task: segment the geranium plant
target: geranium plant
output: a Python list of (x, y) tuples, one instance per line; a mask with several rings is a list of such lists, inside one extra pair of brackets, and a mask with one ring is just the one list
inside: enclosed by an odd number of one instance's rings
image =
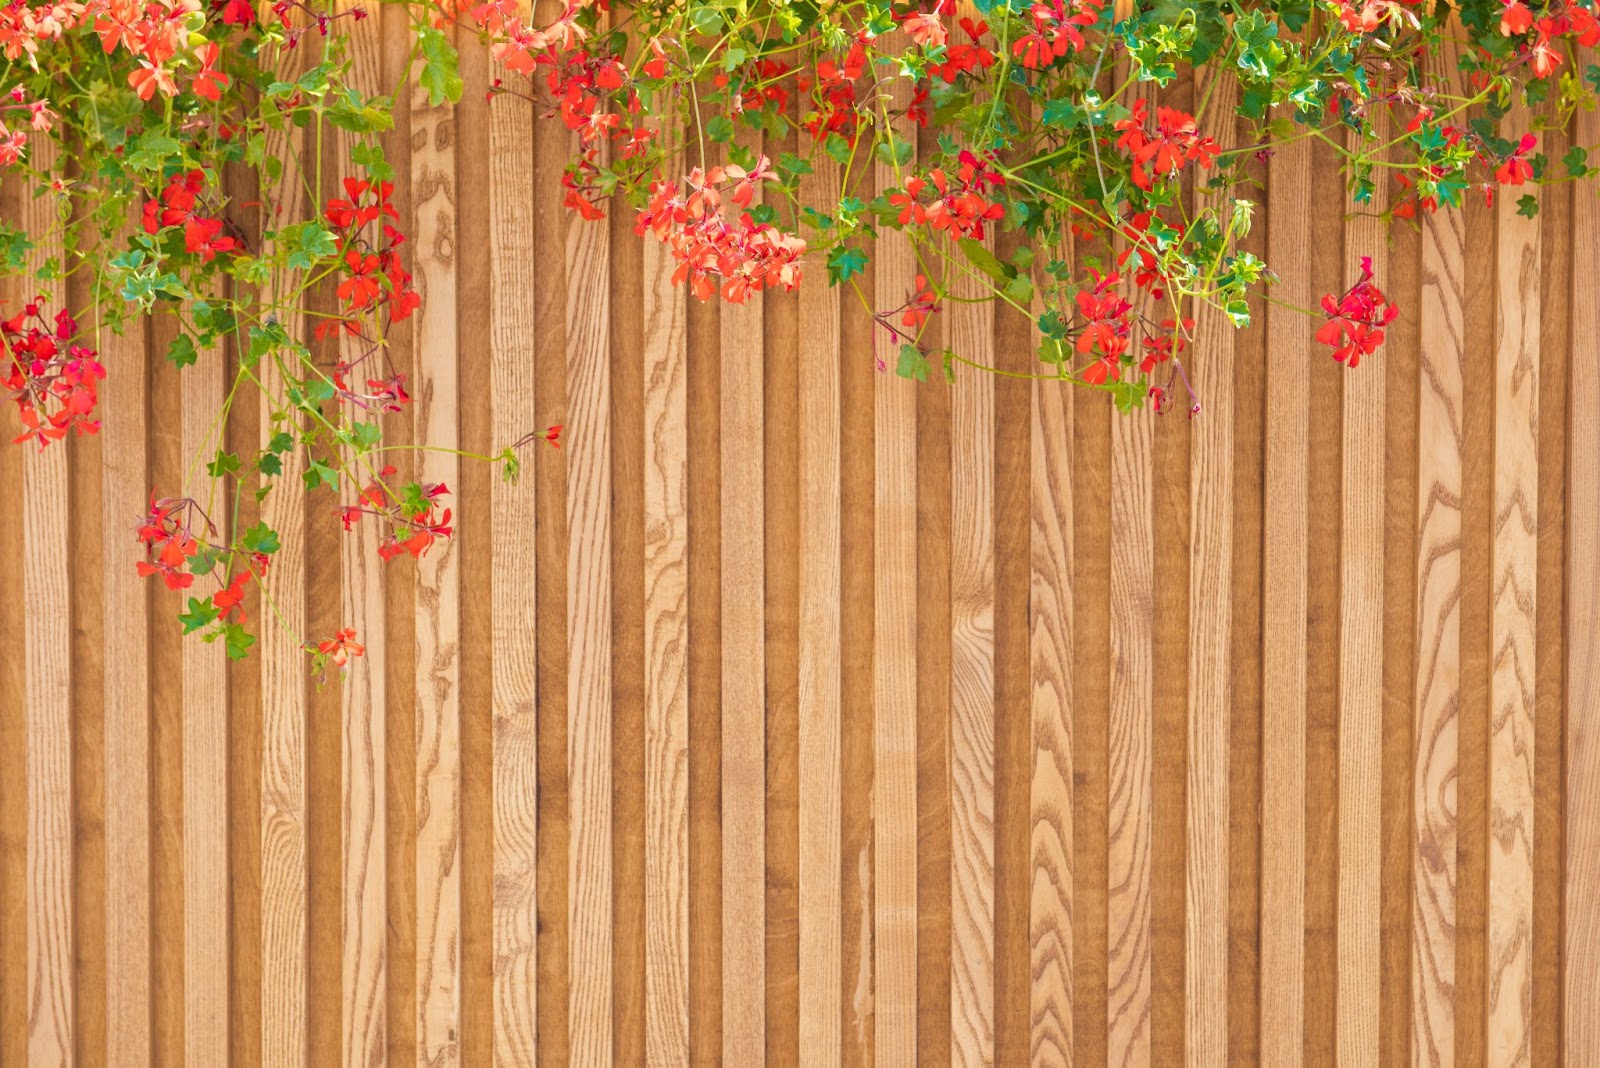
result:
[[(585, 221), (627, 210), (642, 240), (662, 243), (677, 266), (672, 279), (699, 299), (742, 302), (763, 289), (859, 284), (884, 231), (904, 233), (920, 267), (909, 292), (874, 294), (880, 366), (919, 380), (972, 362), (969, 354), (930, 343), (929, 322), (953, 299), (1003, 301), (1038, 325), (1038, 376), (1107, 393), (1119, 409), (1168, 408), (1181, 382), (1191, 416), (1200, 410), (1183, 369), (1202, 307), (1248, 326), (1248, 295), (1275, 281), (1269, 266), (1241, 246), (1253, 220), (1246, 166), (1289, 140), (1321, 139), (1344, 161), (1351, 201), (1393, 221), (1510, 190), (1526, 213), (1538, 208), (1518, 187), (1588, 175), (1585, 145), (1553, 162), (1539, 151), (1542, 134), (1593, 104), (1600, 73), (1578, 51), (1600, 42), (1600, 24), (1589, 2), (1477, 0), (1458, 6), (1397, 0), (1153, 0), (1122, 9), (1100, 0), (837, 0), (680, 0), (632, 4), (596, 0), (535, 12), (513, 0), (411, 3), (388, 5), (411, 26), (413, 77), (437, 106), (461, 94), (455, 46), (490, 48), (497, 65), (490, 98), (514, 93), (577, 135), (562, 181), (566, 206)], [(237, 404), (267, 405), (272, 431), (255, 455), (204, 455), (207, 485), (155, 487), (137, 533), (140, 572), (186, 594), (181, 625), (246, 655), (245, 597), (281, 546), (270, 527), (218, 522), (244, 492), (325, 494), (347, 528), (378, 523), (382, 556), (421, 556), (454, 531), (447, 486), (395, 480), (378, 418), (411, 402), (386, 340), (419, 306), (382, 141), (400, 85), (373, 97), (352, 79), (352, 37), (372, 30), (365, 8), (310, 0), (14, 0), (0, 9), (0, 173), (48, 206), (43, 233), (0, 219), (0, 264), (31, 297), (0, 312), (0, 382), (16, 404), (17, 444), (42, 450), (96, 429), (101, 342), (141, 315), (164, 314), (175, 322), (167, 358), (180, 367), (239, 354), (220, 427)], [(1347, 288), (1306, 311), (1309, 332), (1351, 370), (1378, 351), (1398, 310), (1361, 258)], [(254, 234), (232, 222), (223, 168), (254, 170), (267, 222)], [(305, 643), (318, 669), (363, 653), (347, 627)], [(555, 427), (530, 432), (487, 460), (514, 478), (524, 449), (560, 440)], [(836, 202), (802, 200), (801, 178), (826, 166), (838, 173)], [(303, 486), (278, 486), (290, 451), (305, 455)], [(68, 308), (59, 296), (74, 275), (88, 305)], [(333, 337), (340, 355), (318, 360), (314, 341)], [(361, 487), (352, 505), (336, 503), (342, 482)]]

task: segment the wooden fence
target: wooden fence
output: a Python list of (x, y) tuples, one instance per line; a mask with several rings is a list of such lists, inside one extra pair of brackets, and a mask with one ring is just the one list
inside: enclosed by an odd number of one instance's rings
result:
[[(1399, 1063), (1600, 1064), (1600, 205), (1589, 188), (1547, 188), (1531, 221), (1509, 200), (1430, 217), (1417, 233), (1344, 218), (1332, 155), (1302, 139), (1265, 163), (1253, 246), (1284, 274), (1279, 298), (1309, 307), (1367, 253), (1405, 312), (1381, 352), (1350, 372), (1328, 359), (1303, 316), (1263, 306), (1248, 333), (1205, 318), (1191, 368), (1203, 414), (1117, 417), (1099, 397), (1024, 379), (962, 373), (953, 388), (879, 373), (863, 307), (819, 282), (737, 308), (686, 304), (661, 253), (635, 240), (627, 213), (584, 226), (559, 207), (566, 133), (512, 97), (486, 106), (483, 57), (468, 54), (466, 101), (454, 112), (405, 101), (391, 145), (425, 304), (398, 352), (417, 400), (394, 429), (439, 446), (490, 452), (527, 428), (565, 424), (562, 450), (539, 449), (518, 485), (441, 452), (400, 462), (454, 490), (459, 535), (420, 562), (377, 563), (372, 533), (342, 534), (330, 500), (278, 493), (260, 507), (285, 536), (270, 588), (285, 619), (303, 635), (356, 625), (367, 650), (342, 682), (316, 687), (294, 637), (266, 619), (249, 661), (178, 636), (175, 595), (136, 578), (131, 524), (152, 485), (176, 490), (226, 387), (219, 360), (179, 373), (163, 360), (161, 330), (108, 351), (104, 433), (47, 451), (0, 454), (0, 1065), (883, 1063)], [(1005, 311), (952, 304), (937, 327), (964, 351), (1008, 370), (1033, 370), (1029, 323)], [(362, 70), (394, 75), (407, 45), (392, 21), (357, 49)], [(914, 273), (905, 247), (885, 245), (867, 284), (897, 302)], [(258, 411), (228, 427), (235, 448), (260, 440)], [(818, 172), (804, 193), (825, 200), (838, 175)]]

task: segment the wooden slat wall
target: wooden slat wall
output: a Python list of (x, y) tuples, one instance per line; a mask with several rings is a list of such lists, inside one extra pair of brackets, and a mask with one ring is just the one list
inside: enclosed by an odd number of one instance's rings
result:
[[(441, 447), (498, 448), (526, 429), (564, 423), (563, 449), (538, 448), (515, 486), (444, 454), (398, 455), (403, 474), (450, 483), (461, 534), (421, 562), (377, 563), (371, 537), (332, 530), (328, 501), (269, 495), (259, 513), (286, 534), (269, 586), (289, 620), (358, 626), (368, 653), (324, 693), (271, 622), (244, 665), (176, 637), (176, 594), (133, 580), (131, 522), (154, 480), (171, 493), (207, 435), (229, 368), (163, 366), (164, 327), (108, 345), (105, 434), (45, 452), (0, 449), (0, 494), (19, 504), (1, 531), (0, 750), (0, 1064), (300, 1064), (499, 1064), (1022, 1063), (1600, 1063), (1600, 899), (1597, 705), (1596, 200), (1583, 186), (1544, 189), (1539, 219), (1475, 204), (1394, 236), (1309, 210), (1333, 192), (1321, 150), (1297, 141), (1267, 163), (1251, 244), (1280, 271), (1280, 300), (1309, 306), (1368, 253), (1405, 312), (1386, 348), (1353, 372), (1332, 366), (1302, 317), (1263, 304), (1249, 334), (1203, 315), (1190, 369), (1204, 412), (1117, 417), (1092, 394), (959, 372), (955, 386), (909, 383), (877, 368), (896, 356), (855, 299), (819, 284), (736, 307), (699, 306), (669, 285), (670, 262), (617, 224), (580, 225), (558, 206), (567, 135), (512, 96), (485, 104), (486, 67), (467, 64), (468, 99), (453, 112), (406, 99), (390, 146), (425, 308), (395, 348), (418, 402), (390, 427)], [(932, 328), (975, 359), (1030, 370), (1026, 320), (952, 302)], [(887, 244), (867, 283), (881, 309), (909, 296), (914, 260)], [(387, 27), (358, 65), (375, 78), (404, 63), (403, 27)], [(228, 429), (233, 448), (270, 432), (254, 407)], [(821, 167), (802, 196), (826, 204), (840, 175)], [(8, 186), (7, 213), (50, 212)]]

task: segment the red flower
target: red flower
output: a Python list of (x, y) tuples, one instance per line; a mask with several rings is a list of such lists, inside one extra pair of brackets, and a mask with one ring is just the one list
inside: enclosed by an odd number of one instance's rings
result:
[(1353, 369), (1358, 365), (1361, 357), (1374, 353), (1385, 337), (1383, 328), (1398, 315), (1398, 310), (1373, 283), (1370, 256), (1361, 259), (1361, 278), (1341, 298), (1330, 294), (1323, 296), (1322, 305), (1328, 318), (1316, 333), (1317, 340), (1334, 348), (1333, 357)]
[(1522, 137), (1517, 147), (1500, 164), (1495, 172), (1496, 180), (1502, 185), (1514, 186), (1522, 184), (1533, 175), (1532, 165), (1523, 157), (1534, 148), (1537, 142), (1537, 136), (1531, 132)]
[[(226, 586), (213, 595), (212, 603), (220, 612), (220, 618), (225, 620), (231, 612), (241, 608), (245, 593), (245, 587), (252, 578), (252, 572), (245, 568), (236, 573)], [(239, 620), (242, 623), (246, 621), (244, 614), (241, 609)]]
[(345, 667), (350, 656), (364, 656), (364, 646), (353, 641), (357, 634), (356, 629), (347, 627), (337, 631), (333, 637), (320, 642), (317, 647), (317, 652), (328, 657), (338, 667)]

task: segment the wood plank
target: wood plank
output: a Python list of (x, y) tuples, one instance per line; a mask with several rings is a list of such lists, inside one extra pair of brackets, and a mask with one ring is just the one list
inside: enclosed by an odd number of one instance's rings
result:
[[(229, 992), (231, 977), (229, 948), (228, 753), (227, 659), (221, 642), (204, 643), (191, 636), (182, 646), (183, 698), (183, 821), (185, 1058), (190, 1064), (226, 1063), (229, 1049)], [(226, 445), (216, 421), (225, 396), (224, 355), (220, 349), (203, 353), (196, 363), (181, 372), (182, 406), (181, 441), (188, 473), (182, 493), (197, 500), (217, 527), (201, 536), (220, 545), (229, 542), (227, 483), (205, 477), (202, 465)], [(208, 599), (210, 578), (200, 577), (198, 596)]]
[[(874, 388), (874, 433), (873, 838), (874, 1058), (885, 1064), (907, 1063), (915, 1056), (917, 1012), (917, 662), (917, 440), (916, 381), (880, 372)], [(896, 307), (911, 295), (917, 266), (908, 237), (887, 232), (877, 243), (874, 255), (874, 305), (879, 312)], [(874, 331), (873, 353), (893, 367), (898, 350), (881, 331)], [(879, 190), (903, 184), (897, 169), (879, 162), (874, 176)], [(889, 107), (899, 110), (908, 104), (910, 88), (901, 80)], [(952, 978), (952, 1027), (958, 1029), (965, 1014), (954, 1006), (958, 995)], [(954, 942), (956, 905), (952, 902), (952, 969), (960, 953)], [(902, 40), (891, 35), (884, 46), (893, 50)], [(952, 865), (959, 852), (952, 829)], [(953, 1037), (953, 1050), (963, 1046)]]
[[(1263, 602), (1262, 647), (1261, 920), (1260, 947), (1261, 1058), (1264, 1064), (1291, 1065), (1301, 1063), (1304, 1020), (1305, 824), (1307, 453), (1309, 335), (1300, 314), (1273, 307), (1267, 317), (1267, 376), (1263, 548)], [(1271, 197), (1268, 216), (1268, 259), (1283, 280), (1275, 288), (1275, 299), (1304, 308), (1312, 304), (1309, 274), (1311, 150), (1307, 141), (1282, 146), (1270, 164)]]
[[(1189, 498), (1191, 532), (1188, 591), (1187, 794), (1184, 998), (1185, 1004), (1185, 1058), (1190, 1065), (1217, 1065), (1228, 1060), (1229, 758), (1233, 681), (1231, 597), (1219, 595), (1233, 588), (1232, 555), (1234, 486), (1234, 328), (1217, 308), (1197, 306), (1192, 380), (1205, 408), (1191, 423)], [(1233, 124), (1238, 82), (1225, 75), (1213, 84), (1196, 86), (1208, 103), (1204, 117), (1207, 135), (1223, 142)], [(1229, 196), (1196, 193), (1199, 210), (1212, 206), (1224, 219), (1230, 210)]]
[[(800, 289), (802, 361), (807, 370), (800, 378), (799, 419), (805, 445), (800, 451), (800, 697), (799, 718), (800, 1042), (799, 1057), (801, 1065), (834, 1065), (842, 1059), (842, 957), (840, 701), (841, 673), (840, 620), (841, 580), (840, 468), (841, 464), (840, 294), (813, 276)], [(840, 179), (838, 165), (826, 160), (802, 180), (801, 201), (820, 209), (837, 201)]]
[[(1381, 858), (1383, 625), (1385, 449), (1372, 446), (1385, 440), (1385, 379), (1381, 362), (1369, 359), (1368, 366), (1351, 369), (1343, 378), (1343, 435), (1341, 484), (1338, 775), (1338, 944), (1337, 1043), (1341, 1063), (1374, 1063), (1378, 1055)], [(1358, 213), (1346, 223), (1346, 272), (1354, 272), (1361, 258), (1370, 256), (1379, 287), (1390, 285), (1386, 242), (1381, 221)], [(1388, 185), (1379, 181), (1364, 211), (1386, 211)], [(1387, 137), (1388, 124), (1376, 122), (1380, 142)]]
[[(341, 1051), (344, 1065), (369, 1066), (386, 1063), (389, 1037), (387, 990), (388, 879), (386, 845), (388, 834), (385, 759), (389, 710), (386, 671), (389, 646), (386, 622), (384, 563), (378, 555), (379, 524), (364, 521), (340, 537), (340, 626), (354, 628), (365, 653), (348, 661), (341, 696)], [(370, 13), (371, 23), (351, 35), (352, 83), (363, 92), (375, 94), (383, 90), (382, 29), (385, 15), (381, 9)], [(340, 481), (341, 504), (356, 504), (363, 487), (377, 475), (378, 461), (347, 448), (344, 454), (347, 476)], [(370, 343), (362, 338), (341, 337), (339, 358), (350, 363), (363, 358)], [(332, 155), (342, 168), (352, 139), (336, 135)], [(360, 378), (380, 377), (373, 362), (391, 359), (388, 351), (370, 358)]]
[(1075, 388), (1068, 383), (1036, 380), (1032, 381), (1030, 649), (1032, 761), (1030, 772), (1031, 854), (1030, 926), (1030, 1059), (1034, 1064), (1071, 1065), (1074, 1051), (1074, 955), (1073, 926), (1075, 851), (1073, 813), (1074, 699), (1072, 661), (1074, 638), (1072, 431)]
[[(1502, 196), (1495, 207), (1499, 242), (1497, 262), (1497, 319), (1494, 412), (1494, 509), (1492, 559), (1491, 683), (1489, 907), (1486, 1005), (1488, 1036), (1487, 1063), (1492, 1066), (1526, 1063), (1530, 1056), (1532, 1002), (1534, 703), (1537, 493), (1537, 436), (1540, 336), (1540, 222), (1518, 214), (1516, 199)], [(1526, 108), (1516, 108), (1508, 115), (1506, 129), (1520, 132), (1530, 125)]]
[[(533, 474), (534, 450), (543, 446), (536, 441), (519, 453), (524, 470), (518, 481), (493, 480), (490, 501), (494, 563), (490, 589), (493, 651), (493, 937), (494, 1063), (529, 1068), (536, 1063), (538, 1039), (537, 867), (538, 847), (538, 647), (536, 519), (537, 481)], [(535, 358), (535, 259), (527, 254), (528, 235), (533, 231), (533, 206), (526, 193), (534, 184), (532, 141), (534, 111), (531, 101), (507, 92), (491, 101), (489, 130), (491, 302), (492, 439), (498, 448), (538, 428), (536, 376), (531, 373)]]
[(151, 739), (149, 598), (147, 582), (136, 574), (139, 545), (130, 535), (129, 520), (147, 510), (150, 479), (145, 437), (147, 428), (146, 323), (139, 319), (121, 337), (103, 332), (101, 360), (108, 370), (100, 389), (102, 456), (102, 574), (105, 663), (115, 667), (104, 678), (104, 796), (114, 802), (105, 806), (105, 945), (106, 989), (106, 1060), (115, 1067), (147, 1068), (152, 1058), (151, 979), (152, 958), (150, 764)]
[[(763, 391), (765, 350), (763, 324), (764, 296), (754, 295), (741, 305), (723, 304), (720, 319), (722, 364), (721, 403), (722, 822), (722, 990), (722, 1055), (730, 1064), (764, 1064), (766, 1020), (765, 795), (765, 613)], [(741, 128), (738, 143), (760, 153), (760, 133)]]
[(674, 262), (666, 247), (647, 237), (643, 250), (644, 386), (644, 622), (645, 704), (646, 1056), (650, 1064), (682, 1064), (689, 1058), (689, 864), (688, 821), (690, 619), (688, 609), (689, 511), (688, 491), (687, 312), (684, 289), (671, 285)]
[(1110, 696), (1108, 727), (1109, 797), (1107, 817), (1108, 915), (1108, 1062), (1114, 1064), (1142, 1063), (1150, 1057), (1151, 959), (1151, 771), (1153, 692), (1153, 610), (1154, 552), (1151, 412), (1142, 409), (1126, 415), (1113, 414), (1111, 421)]
[[(260, 655), (262, 744), (261, 757), (261, 1055), (264, 1063), (291, 1067), (307, 1063), (308, 989), (308, 898), (309, 893), (306, 730), (307, 708), (306, 659), (300, 644), (307, 626), (305, 498), (301, 486), (306, 461), (302, 450), (294, 449), (282, 456), (282, 472), (260, 504), (260, 521), (279, 534), (281, 546), (261, 584), (264, 597), (276, 605), (281, 625), (263, 626), (252, 655)], [(278, 427), (273, 422), (274, 396), (281, 396), (286, 385), (276, 359), (261, 362), (258, 373), (263, 388), (259, 410), (259, 448), (265, 448)], [(278, 185), (263, 198), (294, 215), (304, 206), (304, 177), (294, 165), (286, 165)], [(267, 154), (284, 160), (296, 159), (304, 144), (302, 133), (292, 129), (268, 132)], [(262, 303), (273, 307), (291, 298), (299, 279), (283, 270), (270, 279), (262, 290)], [(278, 312), (292, 338), (310, 340), (305, 314), (297, 307)], [(289, 78), (308, 64), (307, 49), (296, 49), (280, 59)]]
[[(71, 616), (63, 604), (63, 591), (70, 591), (68, 443), (62, 440), (44, 449), (22, 443), (22, 580), (27, 819), (27, 869), (28, 1053), (30, 1064), (70, 1063), (75, 1055), (73, 979), (74, 944), (72, 826), (71, 715), (72, 661), (61, 653), (71, 647)], [(27, 260), (30, 271), (36, 273), (52, 258), (59, 263), (63, 254), (59, 230), (54, 236), (58, 206), (52, 194), (35, 198), (25, 192), (21, 213), (21, 229), (40, 238)], [(59, 280), (36, 281), (31, 273), (25, 284), (33, 290), (20, 298), (44, 297), (41, 313), (49, 320), (65, 304), (65, 284)], [(56, 147), (42, 142), (33, 148), (33, 166), (46, 173), (55, 165)]]
[[(1600, 268), (1600, 203), (1582, 191), (1574, 198), (1572, 275), (1570, 292), (1571, 330), (1567, 433), (1566, 665), (1566, 838), (1564, 1019), (1566, 1052), (1573, 1064), (1592, 1064), (1600, 1052), (1600, 1015), (1592, 1010), (1600, 1001), (1600, 423), (1593, 418), (1593, 405), (1600, 396), (1600, 352), (1591, 341), (1600, 331), (1600, 298), (1591, 282)], [(1590, 110), (1578, 113), (1573, 140), (1584, 145), (1600, 140), (1600, 117)]]
[[(951, 816), (951, 998), (952, 1056), (961, 1064), (989, 1064), (995, 1057), (995, 617), (994, 484), (995, 470), (995, 384), (992, 372), (963, 369), (951, 394), (950, 440), (951, 514), (950, 550), (951, 648), (950, 720)], [(944, 313), (949, 346), (964, 358), (989, 368), (995, 365), (995, 315), (993, 302), (981, 300), (990, 288), (968, 272), (951, 281), (952, 297)], [(880, 288), (879, 305), (893, 307), (912, 294)]]
[(1418, 641), (1415, 677), (1414, 866), (1411, 1057), (1414, 1063), (1445, 1066), (1455, 1063), (1455, 1004), (1457, 825), (1456, 818), (1461, 670), (1461, 549), (1463, 472), (1464, 216), (1458, 207), (1426, 215), (1422, 225), (1423, 244), (1419, 384), (1416, 608)]
[[(416, 564), (415, 610), (416, 884), (416, 1062), (428, 1066), (457, 1064), (461, 1056), (460, 927), (460, 620), (458, 543), (453, 538), (435, 544)], [(458, 250), (453, 112), (450, 106), (429, 107), (426, 92), (417, 88), (411, 98), (412, 155), (410, 163), (416, 255), (415, 284), (422, 300), (412, 331), (416, 362), (415, 441), (425, 446), (416, 469), (419, 481), (455, 487), (459, 481), (459, 460), (448, 451), (459, 445), (456, 254)]]

